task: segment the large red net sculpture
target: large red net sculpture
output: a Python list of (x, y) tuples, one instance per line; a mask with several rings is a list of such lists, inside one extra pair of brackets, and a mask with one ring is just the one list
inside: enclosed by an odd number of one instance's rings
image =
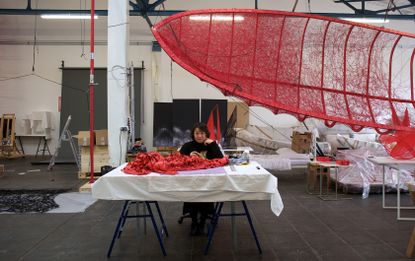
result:
[[(217, 87), (225, 94), (239, 97), (247, 101), (249, 105), (259, 105), (267, 107), (275, 113), (286, 112), (293, 114), (302, 122), (307, 116), (323, 119), (328, 127), (338, 122), (349, 125), (353, 130), (358, 131), (365, 127), (375, 128), (380, 134), (393, 130), (411, 132), (414, 141), (415, 113), (413, 70), (415, 50), (415, 35), (336, 19), (308, 14), (277, 11), (226, 9), (213, 9), (183, 12), (169, 17), (153, 26), (153, 33), (162, 47), (172, 59), (187, 70), (201, 79)], [(403, 124), (405, 112), (407, 116), (407, 124)]]

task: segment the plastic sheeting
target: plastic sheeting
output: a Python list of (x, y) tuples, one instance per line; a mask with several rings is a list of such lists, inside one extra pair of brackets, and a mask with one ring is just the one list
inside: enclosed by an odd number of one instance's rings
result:
[[(362, 198), (367, 198), (370, 192), (371, 186), (381, 186), (383, 181), (382, 172), (383, 174), (382, 166), (373, 163), (368, 160), (368, 157), (373, 156), (383, 156), (387, 155), (386, 151), (381, 147), (376, 148), (378, 149), (367, 147), (363, 147), (355, 150), (346, 150), (338, 151), (337, 155), (337, 159), (346, 159), (350, 161), (351, 165), (347, 168), (341, 168), (338, 173), (338, 181), (344, 186), (350, 186), (355, 189), (357, 188), (362, 190)], [(385, 184), (388, 190), (396, 189), (397, 185), (397, 171), (393, 169), (385, 168)], [(400, 180), (400, 188), (407, 189), (405, 183), (413, 181), (414, 179), (410, 171), (402, 170)]]

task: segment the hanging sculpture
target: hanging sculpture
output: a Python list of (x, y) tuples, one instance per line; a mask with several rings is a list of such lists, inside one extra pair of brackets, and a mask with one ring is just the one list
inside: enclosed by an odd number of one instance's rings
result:
[(384, 134), (393, 131), (395, 136), (405, 135), (405, 139), (382, 140), (393, 148), (398, 141), (408, 143), (401, 147), (405, 152), (394, 156), (398, 158), (410, 158), (415, 156), (415, 125), (414, 75), (415, 35), (311, 14), (261, 10), (221, 9), (212, 9), (183, 12), (164, 19), (152, 28), (154, 36), (169, 56), (181, 66), (201, 79), (217, 87), (226, 95), (236, 96), (245, 100), (250, 105), (260, 105), (271, 109), (274, 113), (285, 112), (293, 114), (301, 121), (308, 117), (323, 119), (326, 125), (331, 127), (338, 122), (348, 125), (356, 132), (365, 127), (371, 127)]

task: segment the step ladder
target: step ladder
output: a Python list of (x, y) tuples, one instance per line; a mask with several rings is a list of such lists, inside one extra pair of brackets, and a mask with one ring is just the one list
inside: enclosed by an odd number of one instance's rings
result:
[(56, 158), (57, 158), (60, 149), (63, 141), (68, 141), (70, 144), (78, 169), (79, 170), (81, 170), (80, 159), (80, 155), (78, 151), (77, 147), (73, 139), (73, 137), (69, 129), (69, 127), (71, 120), (71, 115), (69, 115), (62, 131), (56, 146), (55, 151), (52, 157), (48, 166), (48, 170), (50, 171), (54, 167)]

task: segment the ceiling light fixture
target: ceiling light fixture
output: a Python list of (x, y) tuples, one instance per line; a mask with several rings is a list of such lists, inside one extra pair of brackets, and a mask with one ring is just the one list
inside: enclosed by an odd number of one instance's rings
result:
[[(220, 15), (213, 15), (212, 18), (213, 21), (233, 21), (231, 20), (238, 21), (243, 21), (245, 17), (241, 16), (236, 16), (228, 15), (230, 16)], [(210, 15), (192, 15), (191, 17), (190, 15), (190, 20), (203, 21), (210, 21)]]
[(349, 18), (339, 18), (341, 19), (353, 22), (368, 24), (385, 24), (390, 22), (390, 20), (389, 19), (379, 18), (353, 18), (347, 17)]
[[(66, 13), (68, 14), (41, 14), (41, 18), (44, 19), (91, 19), (91, 15), (89, 14), (70, 14)], [(98, 19), (98, 15), (94, 15), (94, 19)]]

